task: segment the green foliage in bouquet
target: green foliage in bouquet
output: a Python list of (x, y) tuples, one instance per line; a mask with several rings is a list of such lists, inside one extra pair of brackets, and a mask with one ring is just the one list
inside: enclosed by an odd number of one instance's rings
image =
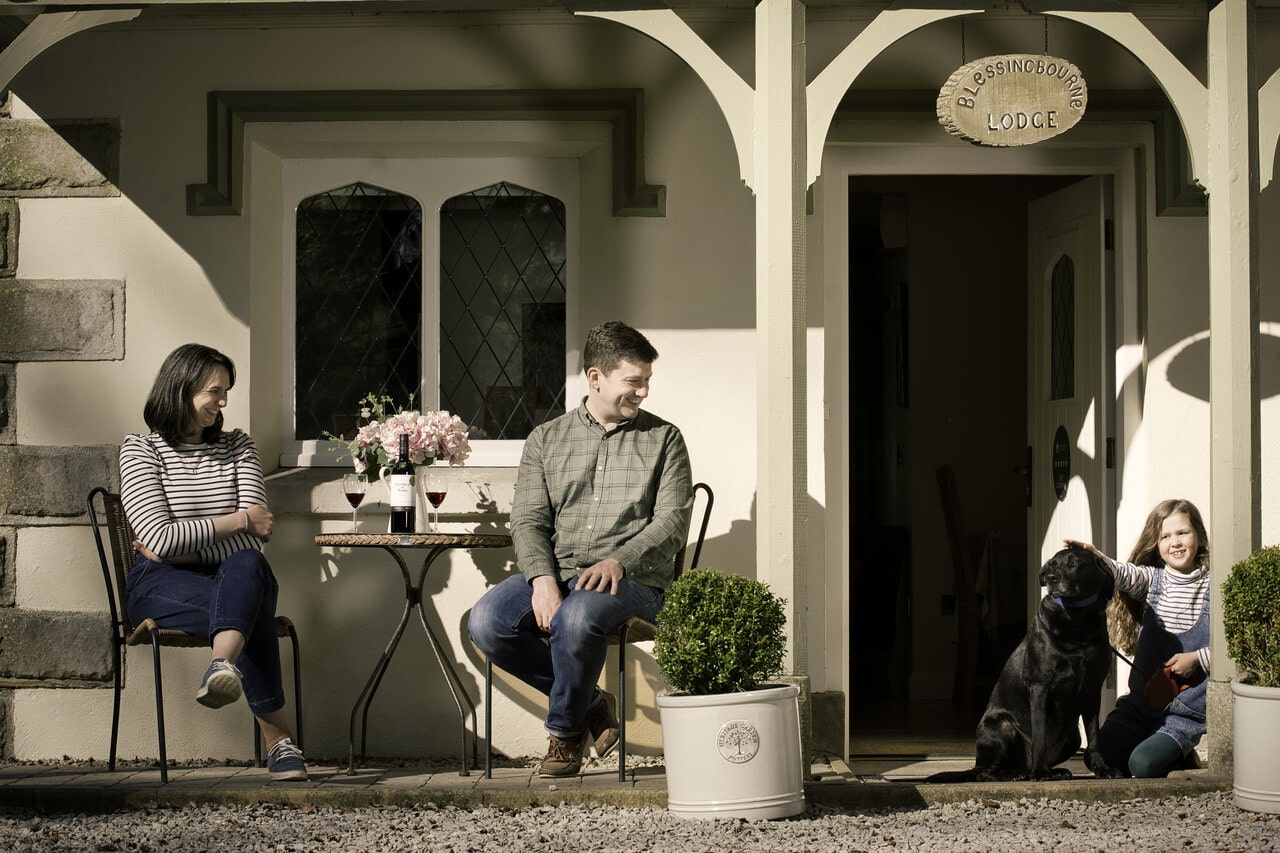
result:
[(785, 600), (775, 596), (763, 582), (714, 570), (703, 569), (686, 572), (667, 589), (664, 605), (657, 616), (658, 632), (654, 648), (655, 658), (666, 680), (675, 690), (697, 695), (739, 692), (754, 689), (781, 671), (785, 646)]
[(1226, 636), (1229, 655), (1236, 663), (1243, 680), (1258, 687), (1280, 687), (1280, 546), (1271, 546), (1255, 552), (1235, 565), (1222, 587), (1224, 631)]

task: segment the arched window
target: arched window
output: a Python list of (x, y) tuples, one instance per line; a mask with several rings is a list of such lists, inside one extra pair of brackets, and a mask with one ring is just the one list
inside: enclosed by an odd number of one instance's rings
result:
[(294, 431), (297, 440), (314, 439), (327, 430), (336, 435), (353, 434), (356, 425), (359, 401), (370, 392), (385, 393), (400, 401), (420, 396), (422, 331), (422, 207), (408, 196), (358, 181), (305, 199), (298, 205), (296, 230)]
[(473, 439), (524, 439), (534, 426), (565, 412), (564, 355), (565, 351), (566, 255), (565, 208), (559, 199), (503, 182), (448, 199), (440, 211), (440, 404), (470, 424)]
[(1056, 263), (1051, 276), (1050, 357), (1050, 400), (1070, 399), (1074, 397), (1075, 361), (1075, 277), (1074, 264), (1070, 257), (1064, 255)]

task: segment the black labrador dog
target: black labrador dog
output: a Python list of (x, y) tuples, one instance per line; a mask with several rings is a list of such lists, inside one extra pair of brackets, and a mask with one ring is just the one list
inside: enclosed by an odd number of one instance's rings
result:
[(976, 766), (968, 771), (940, 773), (927, 778), (932, 782), (1044, 780), (1070, 778), (1070, 770), (1055, 767), (1069, 759), (1081, 745), (1077, 721), (1083, 716), (1087, 740), (1084, 762), (1097, 777), (1114, 778), (1122, 775), (1107, 764), (1096, 751), (1102, 685), (1110, 668), (1111, 655), (1106, 624), (1106, 609), (1114, 591), (1113, 575), (1102, 559), (1085, 549), (1073, 547), (1057, 552), (1041, 569), (1038, 578), (1047, 591), (1023, 640), (1008, 659), (998, 679), (986, 709), (976, 728)]

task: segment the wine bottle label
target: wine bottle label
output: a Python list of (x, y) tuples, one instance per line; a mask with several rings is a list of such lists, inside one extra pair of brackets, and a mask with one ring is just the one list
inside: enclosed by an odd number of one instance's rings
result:
[(390, 506), (395, 508), (414, 507), (414, 500), (413, 477), (409, 475), (390, 475), (388, 479), (389, 499)]

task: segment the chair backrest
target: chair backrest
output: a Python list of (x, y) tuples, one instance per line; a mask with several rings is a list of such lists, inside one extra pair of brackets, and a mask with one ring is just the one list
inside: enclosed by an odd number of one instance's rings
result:
[[(120, 496), (102, 487), (96, 487), (87, 495), (88, 511), (106, 587), (113, 628), (118, 637), (127, 636), (132, 629), (125, 610), (127, 576), (134, 560), (133, 533), (127, 521)], [(108, 541), (104, 544), (103, 532), (105, 525)], [(97, 505), (101, 503), (101, 517)]]
[[(698, 566), (701, 552), (714, 500), (713, 490), (706, 483), (698, 482), (693, 487), (693, 517), (696, 518), (697, 514), (698, 493), (702, 492), (705, 496), (705, 504), (702, 514), (694, 549), (690, 569)], [(674, 577), (679, 577), (684, 569), (684, 560), (687, 547), (687, 542), (676, 554), (674, 564)]]

